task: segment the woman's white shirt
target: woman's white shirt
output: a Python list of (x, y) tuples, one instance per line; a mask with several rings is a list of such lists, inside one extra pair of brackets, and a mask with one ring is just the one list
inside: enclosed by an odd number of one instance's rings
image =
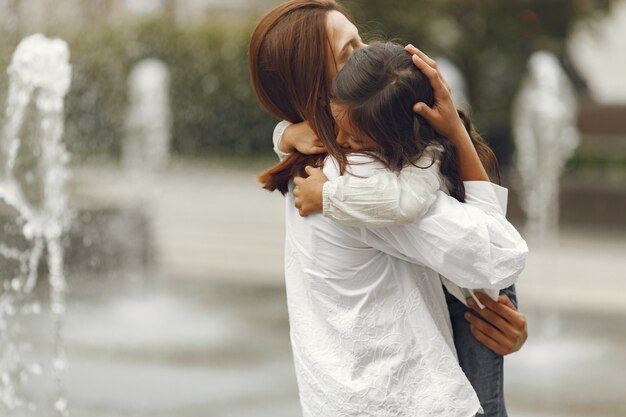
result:
[[(323, 188), (323, 212), (324, 216), (345, 225), (364, 227), (390, 226), (411, 223), (420, 219), (435, 201), (437, 190), (447, 192), (447, 187), (441, 175), (435, 152), (441, 151), (434, 146), (426, 150), (421, 158), (412, 165), (408, 165), (399, 172), (391, 172), (387, 170), (377, 170), (377, 175), (362, 177), (349, 175), (339, 176), (326, 182)], [(499, 290), (484, 288), (462, 288), (442, 276), (441, 280), (449, 292), (466, 305), (468, 297), (472, 297), (482, 309), (482, 303), (475, 297), (475, 292), (482, 292), (497, 301)], [(280, 151), (279, 145), (285, 130), (291, 123), (282, 120), (275, 128), (273, 135), (274, 152), (282, 160), (291, 154)], [(506, 190), (502, 189), (498, 192), (503, 213), (506, 214)]]
[[(294, 207), (294, 196), (289, 192), (286, 202), (286, 224), (285, 269), (291, 340), (304, 417), (331, 416), (353, 417), (373, 415), (383, 417), (423, 416), (470, 417), (480, 410), (478, 399), (458, 364), (453, 344), (448, 311), (438, 273), (462, 287), (500, 289), (513, 284), (526, 263), (527, 248), (525, 242), (504, 217), (502, 203), (504, 189), (485, 182), (466, 183), (467, 204), (462, 204), (442, 192), (437, 192), (436, 200), (420, 221), (405, 225), (372, 228), (343, 226), (318, 214), (303, 218)], [(350, 156), (349, 175), (367, 177), (384, 172), (384, 168), (367, 156)], [(323, 171), (329, 179), (339, 177), (336, 161), (328, 157)]]

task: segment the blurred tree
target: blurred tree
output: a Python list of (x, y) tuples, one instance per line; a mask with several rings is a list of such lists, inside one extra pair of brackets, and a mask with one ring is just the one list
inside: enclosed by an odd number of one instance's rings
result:
[(0, 26), (4, 32), (11, 33), (20, 32), (20, 19), (19, 19), (21, 4), (21, 0), (5, 0), (2, 11), (2, 16), (0, 16)]
[(576, 73), (567, 56), (566, 41), (577, 23), (588, 20), (608, 11), (615, 0), (514, 0), (510, 1), (494, 0), (475, 1), (459, 0), (396, 0), (392, 3), (375, 0), (344, 0), (358, 22), (363, 22), (362, 30), (367, 34), (372, 32), (378, 37), (382, 32), (386, 39), (395, 39), (402, 43), (412, 43), (434, 56), (445, 56), (457, 65), (466, 78), (473, 118), (494, 149), (503, 165), (508, 165), (513, 149), (510, 130), (511, 103), (526, 68), (526, 62), (531, 53), (540, 49), (552, 51), (557, 55), (579, 89), (584, 94), (584, 82)]
[(215, 24), (183, 29), (176, 25), (171, 14), (134, 20), (114, 26), (107, 25), (95, 26), (67, 37), (72, 52), (73, 82), (71, 91), (67, 98), (66, 139), (71, 152), (77, 157), (119, 157), (124, 133), (127, 102), (127, 77), (133, 65), (145, 58), (159, 58), (169, 66), (171, 78), (170, 93), (173, 120), (172, 131), (172, 151), (180, 155), (190, 156), (227, 155), (231, 156), (272, 155), (271, 134), (275, 121), (261, 109), (251, 90), (246, 62), (247, 44), (250, 31), (249, 25)]

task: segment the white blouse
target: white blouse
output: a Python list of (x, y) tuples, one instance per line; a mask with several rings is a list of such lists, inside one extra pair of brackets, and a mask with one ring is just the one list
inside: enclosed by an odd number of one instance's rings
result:
[[(344, 225), (360, 226), (379, 226), (410, 223), (416, 221), (423, 216), (434, 201), (436, 190), (447, 191), (440, 174), (438, 161), (433, 163), (437, 151), (434, 147), (427, 150), (415, 166), (409, 165), (397, 173), (387, 171), (383, 174), (367, 178), (358, 178), (350, 176), (340, 176), (325, 183), (323, 193), (323, 215)], [(276, 126), (273, 137), (274, 150), (281, 160), (289, 155), (278, 148), (285, 130), (291, 123), (283, 121)]]
[(358, 178), (350, 176), (342, 176), (325, 182), (323, 192), (323, 212), (324, 216), (346, 225), (374, 227), (415, 222), (425, 214), (435, 199), (437, 190), (447, 191), (443, 180), (440, 175), (439, 164), (434, 155), (435, 149), (428, 149), (422, 157), (412, 165), (405, 166), (400, 172), (387, 172), (367, 178)]
[[(342, 224), (360, 227), (372, 227), (405, 224), (417, 221), (423, 216), (435, 200), (436, 192), (440, 190), (447, 193), (447, 187), (441, 175), (435, 153), (441, 151), (431, 146), (415, 164), (406, 166), (399, 172), (384, 171), (370, 177), (339, 176), (325, 183), (323, 189), (323, 215)], [(467, 306), (467, 299), (471, 296), (482, 309), (483, 306), (474, 293), (481, 291), (496, 301), (500, 292), (492, 289), (468, 289), (459, 287), (444, 277), (440, 277), (442, 282), (450, 293)], [(274, 151), (281, 160), (289, 155), (278, 148), (285, 130), (291, 123), (282, 120), (276, 127), (273, 135)], [(502, 203), (506, 211), (506, 197)]]
[[(343, 226), (319, 214), (301, 218), (295, 208), (293, 194), (289, 192), (286, 201), (285, 273), (292, 349), (304, 417), (332, 416), (337, 417), (414, 417), (418, 416), (473, 417), (480, 409), (478, 398), (460, 367), (455, 352), (447, 307), (438, 274), (443, 274), (457, 285), (467, 288), (488, 288), (497, 290), (513, 284), (526, 263), (527, 245), (504, 216), (505, 189), (486, 182), (466, 182), (467, 204), (462, 204), (441, 191), (437, 191), (435, 201), (419, 222), (375, 228)], [(366, 177), (387, 172), (380, 164), (365, 156), (351, 156), (348, 175)], [(340, 176), (336, 161), (328, 157), (323, 171), (330, 181)]]

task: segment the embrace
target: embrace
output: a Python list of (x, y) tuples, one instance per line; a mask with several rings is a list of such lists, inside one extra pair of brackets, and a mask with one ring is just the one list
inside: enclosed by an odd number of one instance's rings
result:
[(334, 0), (292, 0), (275, 7), (260, 20), (252, 35), (249, 47), (250, 76), (259, 101), (267, 111), (281, 120), (274, 132), (274, 148), (281, 161), (258, 176), (264, 188), (286, 194), (285, 274), (292, 349), (303, 415), (307, 417), (470, 417), (482, 412), (487, 416), (506, 416), (503, 388), (503, 355), (519, 350), (527, 336), (525, 316), (517, 311), (514, 284), (525, 265), (528, 249), (518, 232), (505, 218), (507, 191), (500, 186), (496, 157), (475, 130), (469, 118), (455, 108), (451, 94), (434, 61), (412, 45), (404, 47), (390, 42), (365, 45), (343, 8)]

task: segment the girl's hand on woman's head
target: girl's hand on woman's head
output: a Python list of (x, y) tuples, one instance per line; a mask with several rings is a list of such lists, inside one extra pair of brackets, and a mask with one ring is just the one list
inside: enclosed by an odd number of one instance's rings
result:
[(279, 148), (282, 152), (289, 153), (294, 152), (294, 149), (303, 154), (308, 155), (325, 153), (326, 149), (307, 120), (299, 123), (293, 124), (287, 127), (279, 144)]
[(296, 187), (293, 192), (295, 198), (295, 207), (299, 210), (299, 214), (304, 217), (323, 210), (323, 190), (324, 184), (329, 179), (325, 176), (320, 168), (315, 168), (308, 166), (304, 169), (309, 176), (307, 178), (297, 177), (294, 180)]
[(451, 89), (439, 71), (436, 62), (410, 43), (404, 49), (412, 55), (413, 63), (429, 80), (433, 89), (434, 95), (434, 103), (432, 108), (422, 102), (416, 103), (413, 108), (414, 111), (425, 119), (437, 132), (455, 142), (461, 140), (470, 140), (452, 99)]

